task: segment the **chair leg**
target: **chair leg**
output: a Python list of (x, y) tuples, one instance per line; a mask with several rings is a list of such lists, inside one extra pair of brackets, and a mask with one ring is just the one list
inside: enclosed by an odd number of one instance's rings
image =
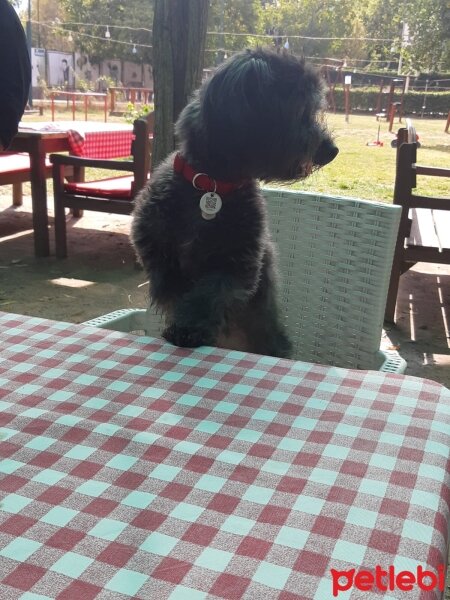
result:
[(72, 208), (71, 211), (73, 218), (79, 218), (83, 217), (84, 212), (82, 209), (76, 208)]
[(12, 190), (13, 206), (18, 207), (23, 205), (23, 192), (22, 185), (21, 181), (16, 183), (12, 184)]
[(408, 214), (408, 208), (403, 206), (395, 248), (389, 284), (387, 300), (385, 312), (385, 322), (395, 323), (395, 311), (399, 286), (400, 277), (405, 270), (404, 251), (404, 247), (405, 239), (409, 237), (410, 233), (411, 225)]
[(388, 291), (386, 307), (384, 319), (386, 322), (393, 323), (395, 322), (395, 309), (396, 307), (399, 283), (401, 273), (399, 265), (394, 264), (392, 269), (391, 274)]
[(55, 195), (54, 219), (55, 233), (55, 251), (57, 258), (67, 258), (67, 236), (66, 225), (65, 210), (62, 200)]
[[(85, 167), (73, 167), (73, 176), (67, 176), (67, 181), (84, 182), (85, 180)], [(77, 208), (71, 208), (70, 211), (74, 218), (79, 218), (83, 217), (84, 210)]]

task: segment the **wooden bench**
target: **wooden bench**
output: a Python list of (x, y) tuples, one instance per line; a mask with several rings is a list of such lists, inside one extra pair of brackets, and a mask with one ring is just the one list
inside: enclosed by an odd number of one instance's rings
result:
[[(31, 181), (30, 159), (28, 153), (11, 153), (8, 152), (0, 154), (0, 185), (12, 185), (13, 191), (13, 206), (21, 206), (23, 202), (23, 194), (22, 183)], [(45, 174), (47, 179), (52, 176), (52, 166), (50, 162), (46, 160)]]
[(440, 264), (450, 264), (450, 185), (448, 197), (437, 197), (425, 196), (415, 193), (417, 175), (450, 178), (450, 169), (417, 165), (417, 137), (411, 121), (407, 120), (406, 127), (399, 130), (398, 137), (396, 172), (394, 194), (394, 204), (402, 206), (402, 213), (390, 281), (385, 317), (387, 321), (393, 322), (400, 276), (418, 262), (426, 262)]

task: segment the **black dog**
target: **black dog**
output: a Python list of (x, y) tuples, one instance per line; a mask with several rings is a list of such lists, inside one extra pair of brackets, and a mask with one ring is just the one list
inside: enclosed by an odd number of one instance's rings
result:
[(320, 119), (324, 101), (323, 83), (317, 72), (295, 57), (259, 49), (239, 53), (223, 64), (201, 88), (182, 112), (176, 125), (178, 152), (168, 157), (154, 172), (150, 184), (137, 197), (132, 228), (132, 243), (149, 277), (151, 302), (164, 312), (166, 325), (163, 336), (175, 345), (193, 347), (206, 344), (283, 357), (290, 355), (290, 342), (280, 321), (277, 308), (274, 251), (268, 230), (265, 203), (257, 181), (288, 181), (306, 177), (315, 169), (332, 161), (338, 152)]

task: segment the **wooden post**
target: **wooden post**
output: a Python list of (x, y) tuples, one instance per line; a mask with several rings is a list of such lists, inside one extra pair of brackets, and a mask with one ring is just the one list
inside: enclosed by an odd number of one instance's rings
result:
[(395, 84), (395, 80), (391, 80), (388, 96), (387, 103), (386, 111), (388, 120), (391, 112), (391, 109), (394, 97)]
[(155, 113), (155, 124), (153, 154), (153, 166), (155, 166), (173, 150), (175, 145), (173, 126), (192, 93), (201, 83), (209, 4), (209, 0), (155, 0), (153, 28), (153, 61)]
[(393, 128), (393, 124), (395, 115), (398, 110), (400, 109), (401, 103), (399, 102), (393, 102), (390, 107), (389, 114), (389, 132), (391, 132)]
[(349, 123), (350, 103), (350, 92), (351, 80), (351, 76), (347, 75), (345, 76), (344, 89), (345, 113), (345, 122)]
[(445, 133), (448, 133), (449, 132), (450, 122), (450, 112), (449, 110), (448, 115), (445, 129)]
[(52, 122), (54, 122), (55, 118), (55, 108), (54, 103), (55, 99), (54, 96), (54, 92), (51, 92), (50, 96), (51, 100), (51, 106)]
[(377, 103), (375, 111), (377, 114), (381, 112), (383, 108), (382, 104), (382, 98), (384, 82), (384, 81), (383, 77), (381, 80), (379, 92), (377, 100)]

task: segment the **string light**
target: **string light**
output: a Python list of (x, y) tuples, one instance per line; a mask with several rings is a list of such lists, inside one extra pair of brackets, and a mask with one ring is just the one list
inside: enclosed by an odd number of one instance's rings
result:
[[(102, 37), (90, 34), (77, 31), (63, 30), (70, 35), (73, 35), (81, 37), (87, 37), (91, 39), (104, 40), (104, 37)], [(114, 40), (110, 39), (111, 43), (132, 46), (137, 46), (145, 48), (152, 48), (152, 45), (148, 44), (136, 44), (131, 41), (130, 42), (119, 40)], [(49, 29), (58, 29), (60, 28), (53, 25), (49, 25), (41, 22), (41, 26), (46, 27)]]
[[(103, 37), (78, 31), (64, 29), (68, 36), (67, 40), (73, 43), (73, 36), (80, 36), (98, 40), (108, 39), (112, 43), (132, 46), (132, 53), (137, 55), (137, 48), (152, 48), (152, 44), (144, 44), (111, 39), (110, 27), (120, 29), (129, 29), (135, 31), (145, 31), (151, 33), (150, 29), (111, 25), (97, 25), (85, 23), (79, 23), (79, 25), (83, 25), (99, 27), (107, 27)], [(77, 23), (68, 23), (54, 22), (50, 23), (35, 21), (31, 23), (51, 29), (60, 29), (62, 25), (77, 25)], [(306, 59), (315, 62), (319, 61), (321, 66), (328, 66), (322, 61), (332, 61), (340, 63), (344, 60), (343, 68), (345, 68), (345, 59), (341, 59), (321, 57), (306, 57)], [(224, 48), (206, 48), (204, 52), (213, 53), (222, 53), (223, 55), (230, 56), (241, 50), (232, 50)], [(209, 35), (239, 35), (254, 38), (263, 37), (269, 39), (273, 39), (272, 35), (263, 35), (236, 33), (237, 34), (218, 32), (209, 32)], [(351, 63), (387, 63), (392, 61), (385, 59), (372, 60), (370, 59), (352, 59)], [(307, 38), (303, 36), (289, 36), (290, 38), (313, 39), (363, 39), (361, 38)], [(287, 40), (285, 47), (290, 43)]]
[[(393, 42), (397, 40), (390, 38), (360, 37), (324, 37), (316, 36), (294, 35), (289, 34), (289, 38), (294, 39), (318, 41), (363, 41), (386, 42)], [(122, 25), (108, 25), (95, 23), (69, 22), (59, 22), (60, 25), (73, 26), (81, 26), (106, 27), (105, 38), (110, 38), (109, 28), (126, 29), (133, 31), (142, 31), (152, 33), (151, 29), (140, 27), (134, 27)], [(209, 31), (208, 30), (207, 35), (238, 36), (272, 39), (274, 35), (270, 34), (254, 34), (239, 32)], [(40, 25), (45, 25), (47, 24), (41, 21)], [(33, 23), (39, 24), (39, 22), (33, 21)]]
[(52, 25), (77, 26), (96, 27), (100, 28), (113, 29), (127, 29), (133, 31), (142, 31), (152, 33), (152, 29), (141, 27), (135, 27), (124, 25), (105, 24), (97, 23), (75, 22), (71, 22), (67, 21), (63, 22), (56, 18), (53, 22), (51, 21), (44, 22), (32, 21), (32, 23), (40, 24), (45, 25)]

